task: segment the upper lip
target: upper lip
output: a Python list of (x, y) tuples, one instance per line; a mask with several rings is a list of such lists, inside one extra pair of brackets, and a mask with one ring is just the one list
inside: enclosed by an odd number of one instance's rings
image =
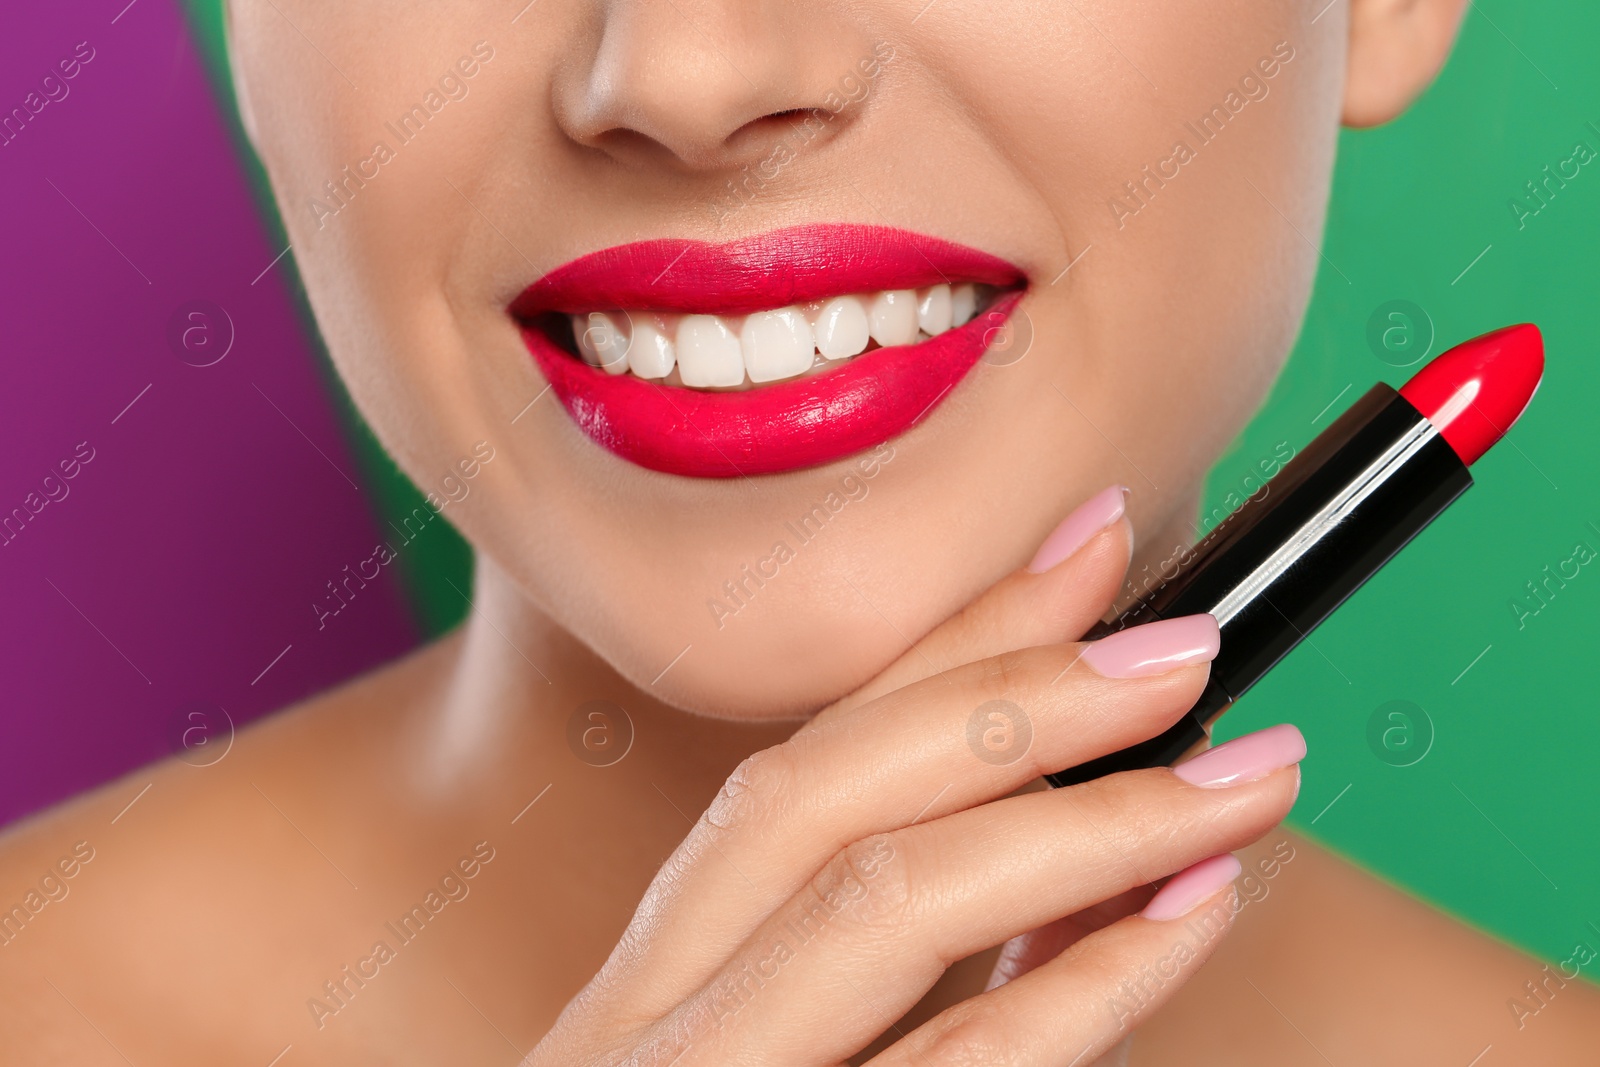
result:
[[(834, 223), (779, 230), (724, 243), (665, 238), (614, 247), (580, 257), (537, 280), (509, 305), (531, 355), (572, 420), (592, 441), (635, 464), (666, 473), (699, 477), (731, 477), (783, 472), (831, 462), (899, 436), (927, 417), (972, 369), (1018, 304), (1027, 278), (1019, 268), (992, 255), (944, 240), (886, 227)], [(944, 283), (975, 283), (1009, 291), (967, 323), (920, 342), (870, 349), (823, 371), (732, 393), (674, 386), (592, 367), (561, 342), (560, 318), (590, 312), (674, 312), (734, 316), (773, 310), (826, 298), (888, 290), (915, 290)]]
[(530, 285), (511, 303), (510, 312), (523, 319), (545, 312), (580, 313), (605, 310), (678, 311), (711, 314), (746, 314), (845, 294), (890, 289), (914, 289), (939, 283), (974, 282), (1006, 289), (1026, 280), (1021, 269), (993, 255), (945, 240), (889, 227), (835, 223), (781, 229), (722, 243), (668, 237), (605, 248), (561, 265)]

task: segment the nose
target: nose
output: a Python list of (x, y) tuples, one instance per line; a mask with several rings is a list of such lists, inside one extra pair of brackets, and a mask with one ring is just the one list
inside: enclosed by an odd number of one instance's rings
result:
[(665, 165), (692, 172), (734, 168), (764, 159), (803, 125), (812, 144), (817, 136), (835, 137), (854, 119), (877, 66), (877, 54), (864, 29), (849, 16), (850, 5), (832, 0), (598, 0), (594, 31), (581, 59), (559, 72), (554, 90), (555, 119), (569, 138), (630, 165)]

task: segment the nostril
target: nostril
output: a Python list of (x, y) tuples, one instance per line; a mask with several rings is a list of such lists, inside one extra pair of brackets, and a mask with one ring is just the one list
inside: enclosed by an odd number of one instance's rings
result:
[(810, 142), (829, 129), (832, 114), (820, 108), (793, 108), (774, 112), (750, 121), (733, 132), (725, 143), (725, 148), (735, 156), (765, 156), (781, 143)]
[(627, 127), (617, 127), (594, 134), (590, 140), (593, 147), (610, 154), (615, 158), (639, 161), (671, 152), (668, 148), (649, 136)]
[(735, 137), (747, 130), (766, 128), (770, 129), (792, 127), (803, 123), (808, 119), (821, 116), (821, 109), (813, 108), (794, 108), (772, 113), (752, 121), (735, 133)]

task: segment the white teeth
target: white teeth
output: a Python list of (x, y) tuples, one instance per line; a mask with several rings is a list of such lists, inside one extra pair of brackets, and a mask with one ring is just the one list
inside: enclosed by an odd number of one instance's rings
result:
[(800, 375), (812, 367), (815, 345), (811, 326), (798, 308), (790, 307), (775, 311), (756, 313), (748, 316), (740, 332), (740, 340), (745, 368), (752, 382), (759, 383), (779, 380)]
[(861, 299), (851, 296), (833, 298), (823, 304), (814, 321), (813, 328), (817, 350), (827, 359), (836, 360), (855, 356), (865, 350), (870, 340), (870, 325), (865, 307)]
[(968, 283), (954, 287), (951, 298), (952, 306), (952, 326), (957, 327), (963, 326), (972, 319), (976, 312), (977, 295), (975, 285)]
[(693, 387), (725, 387), (741, 385), (744, 380), (745, 366), (739, 339), (729, 331), (722, 317), (710, 315), (687, 315), (678, 324), (676, 339), (678, 368), (683, 385)]
[(884, 347), (909, 344), (916, 339), (917, 331), (916, 298), (914, 292), (909, 290), (887, 290), (879, 293), (874, 297), (868, 313), (871, 337)]
[(586, 363), (596, 367), (600, 366), (600, 360), (592, 339), (588, 332), (588, 317), (584, 315), (570, 315), (572, 331), (577, 343), (580, 355)]
[(627, 356), (629, 341), (625, 315), (616, 317), (602, 312), (593, 312), (585, 316), (572, 316), (572, 324), (580, 352), (587, 363), (604, 369), (611, 374), (622, 374), (628, 370)]
[(990, 292), (970, 282), (957, 285), (937, 284), (921, 290), (900, 289), (840, 296), (743, 316), (724, 316), (648, 310), (596, 312), (569, 316), (581, 360), (614, 376), (630, 372), (637, 378), (696, 388), (738, 388), (795, 378), (864, 353), (873, 341), (884, 347), (912, 345), (968, 324)]
[(634, 316), (631, 340), (628, 351), (628, 366), (634, 375), (640, 378), (650, 380), (663, 378), (670, 374), (676, 362), (675, 344), (653, 316)]
[(917, 318), (919, 329), (931, 337), (939, 335), (951, 328), (953, 323), (953, 300), (950, 285), (940, 284), (928, 289), (917, 304)]

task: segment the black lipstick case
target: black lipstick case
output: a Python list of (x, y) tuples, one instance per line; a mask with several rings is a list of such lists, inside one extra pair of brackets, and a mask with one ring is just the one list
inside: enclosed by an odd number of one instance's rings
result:
[(1222, 643), (1201, 698), (1175, 725), (1153, 739), (1046, 777), (1051, 786), (1066, 786), (1125, 770), (1169, 765), (1208, 734), (1212, 722), (1473, 483), (1467, 466), (1424, 416), (1394, 389), (1381, 383), (1373, 387), (1270, 480), (1263, 489), (1163, 570), (1177, 569), (1173, 576), (1112, 621), (1099, 623), (1083, 637), (1089, 641), (1144, 622), (1205, 612), (1218, 618)]

